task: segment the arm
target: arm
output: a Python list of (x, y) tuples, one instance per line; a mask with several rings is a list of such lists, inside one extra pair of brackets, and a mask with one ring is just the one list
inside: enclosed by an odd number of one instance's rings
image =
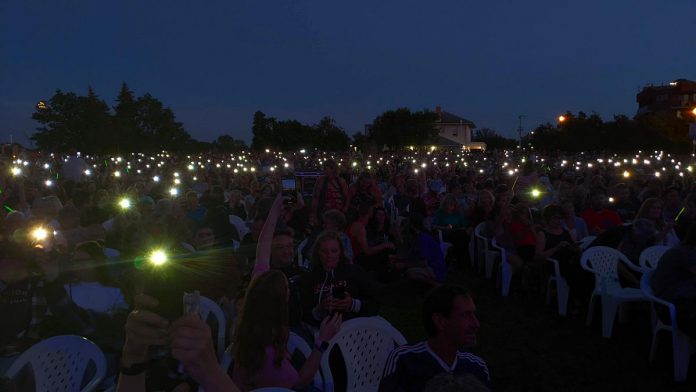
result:
[(315, 347), (320, 345), (324, 342), (328, 342), (339, 332), (342, 321), (342, 316), (340, 313), (336, 313), (331, 317), (327, 317), (322, 321), (317, 339), (316, 346), (312, 348), (312, 352), (306, 359), (299, 372), (299, 379), (295, 385), (295, 389), (302, 389), (311, 384), (315, 375), (319, 368), (323, 353)]
[(381, 190), (378, 188), (376, 184), (373, 184), (371, 190), (372, 195), (375, 200), (375, 207), (379, 207), (383, 206), (383, 199)]
[(342, 212), (345, 213), (348, 211), (350, 204), (349, 195), (349, 191), (348, 186), (343, 178), (339, 177), (338, 178), (339, 186), (341, 187), (341, 191), (343, 195), (344, 199), (344, 204)]
[(377, 254), (387, 249), (393, 249), (394, 245), (389, 242), (383, 243), (375, 246), (369, 247), (367, 239), (367, 233), (364, 227), (358, 224), (350, 227), (351, 233), (356, 240), (360, 251), (364, 253), (365, 255), (370, 256)]
[[(128, 315), (128, 319), (125, 326), (127, 338), (122, 352), (121, 361), (121, 366), (128, 369), (134, 365), (142, 364), (144, 365), (147, 361), (149, 345), (165, 345), (168, 341), (168, 321), (155, 314), (144, 309), (157, 306), (157, 301), (153, 298), (142, 295), (135, 297), (136, 309)], [(117, 391), (121, 392), (125, 392), (129, 391), (138, 392), (146, 390), (146, 381), (144, 369), (138, 374), (128, 375), (121, 373), (118, 379)]]
[(319, 197), (320, 189), (322, 189), (325, 178), (323, 175), (317, 181), (313, 190), (311, 206), (311, 220), (318, 223), (318, 215)]
[(256, 261), (252, 275), (252, 281), (257, 277), (270, 269), (271, 246), (276, 225), (282, 207), (283, 201), (282, 195), (278, 194), (275, 199), (260, 233), (257, 245), (256, 254)]

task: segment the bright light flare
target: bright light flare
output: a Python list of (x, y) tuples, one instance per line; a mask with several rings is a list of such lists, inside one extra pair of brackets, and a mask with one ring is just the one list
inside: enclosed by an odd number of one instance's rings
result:
[(131, 208), (132, 204), (129, 198), (123, 198), (119, 200), (118, 204), (121, 209), (126, 210)]
[(33, 229), (31, 233), (32, 238), (37, 241), (42, 241), (48, 238), (49, 233), (45, 228), (41, 227), (36, 227), (38, 228)]
[(148, 257), (148, 261), (154, 266), (161, 266), (167, 263), (169, 259), (167, 254), (164, 250), (160, 249), (159, 249), (152, 251)]

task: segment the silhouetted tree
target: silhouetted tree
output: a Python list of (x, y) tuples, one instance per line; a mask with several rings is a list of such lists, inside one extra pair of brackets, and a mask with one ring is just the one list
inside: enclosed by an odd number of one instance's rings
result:
[(408, 145), (421, 145), (433, 143), (438, 133), (436, 126), (437, 114), (426, 109), (418, 112), (412, 112), (407, 108), (399, 108), (399, 109), (387, 111), (378, 116), (373, 122), (372, 132), (370, 138), (379, 146), (387, 145), (391, 148), (395, 148)]

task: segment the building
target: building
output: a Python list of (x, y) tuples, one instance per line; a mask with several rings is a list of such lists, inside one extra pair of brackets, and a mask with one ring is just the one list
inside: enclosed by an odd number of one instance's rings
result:
[(472, 121), (442, 110), (440, 106), (437, 106), (435, 111), (438, 116), (437, 127), (439, 132), (437, 144), (441, 146), (452, 146), (461, 147), (469, 149), (485, 149), (485, 143), (476, 142), (472, 142), (473, 130), (476, 126)]
[(670, 113), (680, 118), (690, 119), (693, 115), (691, 113), (696, 106), (696, 82), (685, 79), (678, 79), (666, 85), (656, 86), (651, 85), (644, 88), (637, 94), (636, 98), (639, 107), (636, 115), (656, 113)]

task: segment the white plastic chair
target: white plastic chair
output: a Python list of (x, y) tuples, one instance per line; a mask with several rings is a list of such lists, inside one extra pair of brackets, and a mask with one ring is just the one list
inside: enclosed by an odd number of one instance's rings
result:
[(438, 232), (439, 241), (442, 253), (445, 258), (447, 257), (447, 253), (449, 249), (449, 248), (453, 246), (453, 244), (449, 242), (445, 242), (443, 239), (443, 231), (441, 230), (437, 230)]
[(566, 316), (569, 293), (569, 287), (566, 280), (560, 275), (560, 268), (558, 260), (552, 258), (548, 258), (547, 261), (553, 265), (554, 269), (554, 275), (548, 277), (546, 295), (546, 305), (550, 304), (552, 287), (555, 287), (557, 298), (558, 312), (560, 316)]
[[(107, 369), (106, 358), (98, 346), (86, 338), (73, 335), (61, 335), (49, 338), (37, 343), (21, 354), (7, 371), (4, 376), (11, 379), (15, 378), (26, 365), (30, 365), (34, 375), (35, 389), (39, 391), (78, 391), (87, 392), (95, 390), (105, 376)], [(87, 367), (91, 361), (95, 367), (94, 375), (87, 381), (84, 387), (80, 389)]]
[(384, 367), (388, 356), (394, 348), (407, 343), (399, 331), (380, 316), (351, 319), (343, 323), (339, 332), (329, 343), (329, 347), (322, 357), (321, 368), (325, 382), (325, 392), (334, 392), (334, 384), (329, 362), (329, 354), (335, 346), (339, 347), (343, 356), (346, 367), (347, 381), (347, 391), (369, 392), (378, 390)]
[(249, 232), (250, 231), (246, 223), (241, 217), (234, 215), (229, 215), (229, 222), (236, 227), (237, 230), (239, 235), (240, 240), (242, 240)]
[(595, 286), (589, 304), (586, 324), (590, 325), (593, 315), (595, 298), (600, 295), (602, 303), (602, 337), (611, 338), (614, 319), (619, 305), (624, 302), (647, 301), (648, 299), (640, 289), (621, 287), (618, 274), (618, 263), (622, 262), (629, 268), (638, 272), (643, 272), (624, 255), (616, 249), (604, 246), (595, 246), (584, 251), (581, 258), (581, 267), (595, 275)]
[[(296, 334), (290, 331), (287, 347), (287, 351), (291, 357), (298, 351), (303, 355), (305, 360), (311, 355), (312, 349), (303, 338)], [(321, 370), (318, 369), (314, 377), (313, 383), (316, 388), (320, 390), (324, 390), (324, 382)]]
[(481, 269), (481, 264), (483, 263), (485, 270), (485, 275), (487, 279), (491, 279), (494, 265), (496, 258), (500, 256), (500, 252), (492, 249), (489, 246), (489, 238), (483, 235), (482, 233), (485, 223), (481, 223), (475, 227), (474, 234), (477, 239), (479, 253), (479, 257), (478, 261), (479, 269)]
[(105, 257), (109, 260), (112, 261), (117, 259), (120, 257), (120, 253), (121, 252), (116, 249), (110, 248), (104, 248), (103, 252)]
[[(307, 359), (311, 354), (312, 350), (305, 340), (298, 335), (290, 331), (287, 346), (287, 350), (291, 358), (295, 352), (298, 351)], [(232, 365), (233, 359), (233, 347), (231, 343), (224, 352), (220, 362), (222, 368), (227, 372)], [(322, 375), (321, 369), (318, 369), (314, 377), (313, 383), (316, 388), (320, 390), (324, 390), (324, 381)], [(267, 390), (262, 388), (256, 390)], [(279, 390), (285, 390), (284, 388)]]
[[(657, 347), (657, 336), (660, 331), (667, 331), (671, 333), (672, 337), (673, 354), (674, 376), (675, 381), (686, 381), (691, 354), (696, 353), (696, 340), (692, 339), (678, 328), (676, 316), (676, 309), (673, 304), (658, 297), (654, 293), (651, 286), (651, 279), (654, 271), (648, 271), (641, 277), (641, 289), (646, 296), (652, 301), (651, 308), (652, 330), (652, 340), (649, 359), (652, 363), (654, 359)], [(655, 305), (665, 306), (669, 312), (670, 323), (666, 324), (658, 317)]]
[(597, 237), (598, 236), (586, 236), (579, 241), (578, 246), (582, 251), (583, 251), (588, 248), (591, 244)]
[(655, 269), (658, 264), (660, 259), (665, 252), (671, 248), (664, 245), (656, 245), (644, 249), (641, 253), (639, 257), (639, 264), (641, 268), (644, 273)]
[(201, 318), (205, 323), (211, 315), (217, 327), (217, 336), (213, 338), (216, 343), (216, 351), (219, 361), (221, 362), (224, 354), (225, 346), (225, 340), (227, 328), (226, 324), (226, 319), (222, 310), (218, 304), (209, 298), (200, 295), (200, 306), (199, 313)]
[(506, 298), (509, 294), (511, 284), (512, 274), (512, 267), (509, 263), (506, 250), (498, 244), (494, 237), (492, 240), (492, 247), (497, 250), (500, 255), (500, 262), (498, 272), (498, 281), (500, 285), (501, 289), (501, 295)]
[(309, 238), (305, 238), (303, 241), (301, 241), (297, 248), (296, 252), (297, 256), (297, 262), (298, 266), (306, 268), (309, 266), (309, 260), (305, 260), (303, 253), (304, 249), (307, 245)]

